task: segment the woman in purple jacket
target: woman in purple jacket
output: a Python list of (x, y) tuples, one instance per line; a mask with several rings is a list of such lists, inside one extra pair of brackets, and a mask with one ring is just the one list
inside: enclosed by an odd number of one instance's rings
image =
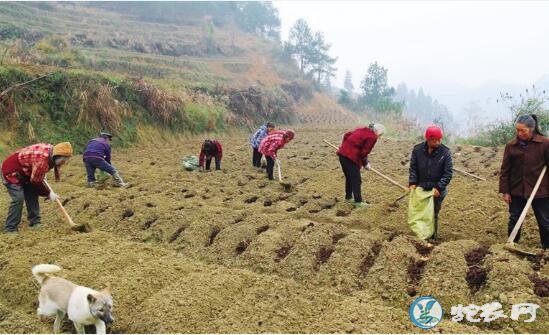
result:
[(125, 187), (129, 184), (125, 183), (115, 168), (111, 163), (111, 148), (110, 144), (112, 139), (112, 134), (105, 132), (101, 132), (99, 137), (89, 141), (84, 151), (83, 158), (87, 173), (87, 182), (89, 187), (94, 187), (96, 182), (95, 175), (95, 170), (98, 169), (104, 171), (112, 176), (114, 180), (114, 186), (119, 187)]

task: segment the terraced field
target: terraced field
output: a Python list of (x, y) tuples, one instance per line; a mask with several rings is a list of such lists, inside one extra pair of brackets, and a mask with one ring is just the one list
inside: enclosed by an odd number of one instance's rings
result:
[[(114, 297), (116, 322), (107, 330), (111, 332), (167, 333), (288, 332), (358, 333), (363, 332), (424, 332), (409, 322), (408, 309), (415, 296), (432, 295), (440, 301), (446, 313), (442, 322), (429, 332), (527, 332), (544, 333), (549, 329), (547, 287), (549, 268), (547, 255), (529, 259), (505, 251), (507, 209), (497, 192), (497, 178), (502, 152), (491, 148), (452, 147), (455, 166), (487, 178), (486, 183), (455, 174), (441, 214), (441, 242), (431, 248), (414, 237), (406, 224), (407, 198), (393, 203), (402, 191), (369, 172), (363, 172), (363, 193), (371, 208), (355, 209), (343, 200), (344, 182), (337, 158), (331, 148), (322, 143), (323, 137), (339, 144), (344, 127), (310, 127), (298, 128), (296, 139), (280, 152), (284, 182), (268, 181), (263, 172), (252, 168), (247, 135), (235, 133), (219, 137), (224, 146), (222, 171), (201, 173), (183, 171), (180, 158), (188, 154), (197, 154), (203, 137), (160, 140), (135, 149), (114, 151), (113, 161), (132, 187), (122, 190), (111, 187), (110, 180), (97, 189), (85, 189), (85, 174), (80, 155), (75, 157), (63, 172), (63, 181), (53, 185), (76, 223), (90, 223), (95, 231), (85, 234), (70, 231), (53, 203), (42, 203), (44, 229), (31, 232), (24, 221), (19, 235), (0, 235), (0, 332), (51, 332), (52, 320), (40, 321), (35, 314), (38, 290), (29, 269), (37, 263), (55, 263), (64, 268), (61, 275), (80, 284), (96, 288), (110, 287)], [(485, 303), (499, 301), (509, 316), (512, 304), (530, 302), (540, 305), (535, 323), (506, 319), (490, 323), (452, 322), (450, 312), (451, 306)], [(407, 182), (409, 154), (414, 142), (383, 138), (376, 146), (370, 158), (372, 165), (403, 184)], [(528, 216), (522, 245), (535, 250), (539, 241), (535, 220)], [(0, 198), (0, 212), (7, 213), (8, 197), (5, 191)], [(64, 332), (73, 332), (72, 324), (65, 322)]]

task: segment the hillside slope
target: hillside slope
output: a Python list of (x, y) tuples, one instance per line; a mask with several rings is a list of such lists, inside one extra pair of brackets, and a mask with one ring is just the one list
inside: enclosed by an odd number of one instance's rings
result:
[[(55, 73), (0, 96), (0, 111), (7, 116), (0, 121), (0, 144), (21, 145), (36, 140), (51, 141), (70, 139), (79, 146), (100, 129), (108, 129), (115, 133), (121, 143), (131, 143), (139, 137), (140, 123), (174, 131), (214, 131), (233, 126), (255, 127), (267, 119), (280, 123), (313, 122), (355, 122), (354, 116), (344, 111), (323, 94), (315, 93), (310, 83), (301, 79), (293, 63), (283, 57), (279, 42), (242, 31), (233, 20), (205, 13), (189, 13), (176, 22), (167, 23), (148, 21), (132, 12), (126, 12), (95, 3), (5, 3), (0, 3), (0, 90), (48, 73)], [(201, 9), (199, 3), (190, 4), (189, 10)]]

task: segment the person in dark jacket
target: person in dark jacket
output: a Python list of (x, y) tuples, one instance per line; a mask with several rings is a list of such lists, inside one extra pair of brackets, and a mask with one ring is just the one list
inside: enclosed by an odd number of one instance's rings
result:
[(221, 170), (222, 148), (221, 143), (215, 140), (206, 139), (203, 144), (199, 156), (199, 166), (202, 172), (205, 166), (205, 170), (210, 170), (210, 166), (211, 164), (212, 158), (215, 158), (215, 162), (216, 170)]
[(21, 220), (23, 203), (26, 203), (27, 213), (30, 226), (34, 228), (40, 227), (41, 220), (39, 202), (39, 196), (43, 196), (55, 202), (60, 197), (44, 184), (47, 172), (53, 168), (56, 182), (60, 180), (60, 167), (66, 163), (73, 153), (72, 146), (69, 142), (63, 142), (55, 145), (44, 143), (35, 144), (19, 150), (9, 156), (3, 161), (1, 169), (1, 178), (11, 198), (8, 215), (6, 221), (4, 231), (7, 233), (16, 233)]
[(111, 146), (112, 134), (105, 132), (101, 132), (100, 136), (89, 141), (86, 146), (83, 155), (83, 159), (86, 169), (88, 187), (94, 187), (96, 182), (95, 173), (96, 169), (102, 170), (112, 176), (114, 181), (114, 186), (119, 187), (126, 187), (129, 185), (124, 182), (121, 176), (111, 162)]
[(259, 147), (262, 140), (274, 130), (275, 126), (272, 122), (268, 122), (263, 125), (251, 136), (250, 140), (250, 144), (253, 150), (252, 163), (254, 167), (261, 168), (261, 159), (263, 155), (259, 151)]
[[(549, 166), (549, 139), (540, 132), (536, 115), (522, 115), (515, 121), (516, 137), (506, 145), (502, 162), (499, 183), (499, 192), (503, 194), (503, 199), (509, 206), (508, 236), (510, 235), (529, 197), (532, 193), (535, 184), (541, 173), (544, 166)], [(538, 224), (541, 243), (544, 249), (549, 249), (549, 171), (544, 176), (532, 203), (533, 210)], [(514, 241), (518, 242), (520, 238), (520, 229)]]
[(370, 167), (368, 160), (368, 156), (376, 143), (378, 138), (385, 132), (385, 126), (375, 123), (363, 128), (358, 128), (344, 134), (342, 143), (337, 152), (343, 172), (345, 176), (345, 199), (350, 202), (354, 198), (354, 205), (358, 208), (362, 208), (368, 206), (363, 201), (361, 193), (361, 179), (360, 170), (363, 166), (367, 171)]
[(412, 191), (418, 186), (427, 191), (433, 190), (435, 201), (435, 229), (432, 238), (437, 240), (438, 234), (438, 216), (443, 201), (448, 192), (447, 188), (453, 176), (453, 164), (450, 149), (441, 143), (443, 136), (443, 130), (436, 126), (431, 126), (426, 129), (425, 136), (426, 141), (415, 146), (412, 152), (409, 171), (409, 186)]

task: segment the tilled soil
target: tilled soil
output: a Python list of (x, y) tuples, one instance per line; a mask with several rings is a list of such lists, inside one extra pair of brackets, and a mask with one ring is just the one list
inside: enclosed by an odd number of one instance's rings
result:
[[(246, 135), (236, 133), (218, 137), (224, 147), (222, 170), (202, 173), (183, 171), (180, 158), (197, 153), (204, 137), (157, 141), (129, 150), (114, 149), (113, 161), (131, 187), (124, 189), (113, 188), (111, 179), (95, 189), (86, 188), (85, 171), (78, 155), (62, 171), (63, 181), (52, 185), (64, 199), (65, 207), (76, 223), (89, 223), (95, 230), (89, 234), (72, 232), (54, 204), (41, 202), (44, 227), (40, 230), (29, 230), (25, 218), (17, 235), (0, 235), (0, 333), (51, 332), (53, 320), (40, 321), (36, 315), (38, 288), (30, 272), (32, 265), (53, 262), (64, 269), (60, 275), (79, 284), (99, 289), (110, 286), (115, 302), (115, 320), (108, 332), (166, 333), (333, 332), (424, 332), (411, 323), (408, 314), (409, 304), (420, 295), (432, 295), (440, 301), (446, 313), (443, 321), (430, 332), (545, 332), (549, 329), (547, 291), (549, 272), (545, 256), (526, 258), (502, 249), (506, 237), (507, 208), (497, 193), (497, 181), (502, 152), (501, 148), (452, 147), (455, 166), (488, 179), (485, 183), (455, 173), (440, 216), (440, 241), (434, 247), (416, 239), (407, 226), (407, 198), (394, 202), (403, 192), (370, 172), (363, 171), (363, 197), (373, 206), (359, 210), (344, 201), (344, 179), (334, 150), (321, 141), (325, 138), (339, 145), (344, 127), (298, 128), (296, 139), (279, 152), (284, 183), (267, 180), (264, 170), (253, 169)], [(456, 305), (481, 304), (499, 301), (508, 316), (513, 303), (530, 302), (540, 305), (536, 321), (531, 324), (507, 319), (485, 324), (451, 322), (450, 307)], [(409, 155), (414, 142), (382, 138), (369, 158), (372, 165), (402, 184), (407, 185)], [(525, 224), (521, 246), (533, 250), (538, 247), (539, 237), (535, 220), (529, 215)], [(6, 213), (9, 202), (7, 192), (0, 196), (0, 211)], [(71, 324), (66, 321), (63, 331), (74, 332)]]

